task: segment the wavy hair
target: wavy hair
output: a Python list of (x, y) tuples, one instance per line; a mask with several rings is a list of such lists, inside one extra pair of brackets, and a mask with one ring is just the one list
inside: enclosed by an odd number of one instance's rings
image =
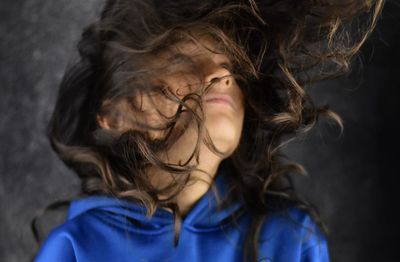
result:
[[(201, 36), (209, 36), (217, 45), (210, 51), (227, 55), (232, 62), (229, 71), (238, 83), (245, 97), (245, 114), (241, 139), (235, 151), (220, 164), (228, 167), (232, 186), (223, 205), (240, 200), (253, 217), (246, 239), (244, 259), (256, 262), (258, 255), (257, 242), (262, 224), (271, 208), (280, 209), (292, 204), (308, 211), (323, 231), (329, 233), (315, 207), (297, 196), (290, 180), (289, 173), (306, 174), (303, 165), (290, 161), (281, 151), (283, 146), (312, 129), (321, 115), (333, 119), (343, 130), (342, 119), (326, 105), (316, 107), (306, 88), (319, 81), (339, 76), (349, 71), (352, 60), (375, 26), (383, 5), (383, 0), (297, 0), (175, 1), (107, 0), (99, 19), (84, 29), (78, 48), (80, 60), (68, 68), (62, 80), (53, 114), (48, 126), (48, 137), (52, 147), (64, 163), (78, 174), (81, 180), (81, 195), (106, 194), (139, 202), (147, 208), (148, 215), (152, 215), (157, 207), (171, 207), (175, 218), (175, 244), (178, 244), (181, 216), (178, 206), (170, 200), (192, 179), (190, 175), (197, 167), (188, 163), (195, 158), (198, 162), (199, 144), (203, 141), (215, 154), (224, 155), (214, 145), (203, 123), (202, 96), (218, 80), (207, 83), (191, 58), (173, 50), (174, 44), (182, 42), (201, 44), (198, 40)], [(174, 144), (193, 121), (199, 133), (195, 148), (187, 162), (178, 164), (166, 163), (158, 156)], [(157, 126), (139, 121), (135, 116), (142, 114), (141, 103), (143, 96), (153, 97), (161, 95), (178, 106), (173, 116), (161, 115), (164, 119)], [(158, 77), (166, 72), (177, 72), (193, 75), (196, 79), (196, 91), (180, 97), (175, 94)], [(157, 189), (151, 185), (145, 171), (150, 165), (173, 175), (176, 179), (165, 188)], [(112, 116), (111, 129), (99, 128), (98, 116)], [(162, 136), (155, 138), (150, 135), (150, 130), (161, 132)], [(172, 196), (166, 199), (159, 199), (159, 195), (164, 193)], [(35, 236), (39, 239), (34, 220), (32, 224)], [(165, 54), (166, 59), (158, 59)]]

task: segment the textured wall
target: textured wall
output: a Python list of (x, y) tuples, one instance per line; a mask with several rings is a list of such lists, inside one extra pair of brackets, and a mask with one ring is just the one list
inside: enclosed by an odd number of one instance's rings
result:
[[(391, 210), (397, 206), (395, 200), (395, 178), (398, 173), (394, 168), (398, 154), (397, 150), (399, 129), (394, 122), (398, 120), (400, 91), (398, 82), (400, 54), (400, 9), (394, 1), (388, 3), (378, 29), (363, 49), (364, 68), (344, 78), (319, 84), (312, 92), (317, 104), (327, 104), (344, 118), (345, 129), (342, 137), (338, 137), (339, 129), (323, 120), (315, 130), (304, 140), (291, 144), (287, 150), (291, 157), (304, 165), (308, 170), (309, 178), (296, 179), (304, 196), (318, 206), (331, 231), (329, 238), (332, 261), (350, 262), (357, 261), (395, 261), (396, 255), (392, 248), (398, 228), (398, 219)], [(83, 26), (94, 18), (103, 1), (99, 0), (44, 0), (40, 1), (26, 0), (1, 0), (0, 5), (0, 113), (0, 151), (0, 198), (0, 261), (27, 261), (35, 248), (28, 223), (38, 209), (55, 200), (72, 196), (78, 189), (78, 181), (74, 174), (67, 170), (51, 150), (44, 134), (45, 127), (55, 102), (59, 81), (68, 62), (75, 56), (75, 45)], [(47, 227), (59, 221), (53, 215)]]

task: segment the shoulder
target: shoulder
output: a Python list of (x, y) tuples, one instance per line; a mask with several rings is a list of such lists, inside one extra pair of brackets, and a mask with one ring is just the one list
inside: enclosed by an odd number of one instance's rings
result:
[(72, 261), (76, 261), (76, 252), (74, 243), (74, 239), (71, 233), (70, 227), (70, 223), (65, 223), (55, 228), (50, 232), (41, 246), (36, 256), (34, 261), (37, 262), (53, 261), (57, 260), (61, 258), (66, 262)]
[(91, 220), (93, 220), (93, 216), (88, 213), (84, 213), (72, 219), (66, 221), (60, 225), (52, 229), (42, 244), (35, 258), (34, 262), (51, 261), (63, 261), (68, 262), (73, 261), (77, 261), (77, 257), (81, 251), (82, 243), (88, 242), (84, 239), (87, 234), (87, 230), (90, 230), (91, 224)]
[(326, 235), (321, 231), (316, 222), (308, 212), (297, 207), (291, 206), (286, 211), (272, 212), (267, 217), (262, 227), (260, 235), (260, 244), (264, 246), (275, 259), (274, 261), (321, 261), (325, 262), (329, 261), (328, 250), (328, 243)]
[[(125, 234), (121, 234), (121, 232), (125, 233), (127, 220), (123, 212), (127, 212), (125, 208), (128, 204), (118, 199), (102, 196), (91, 196), (89, 197), (81, 198), (71, 202), (65, 222), (51, 230), (36, 255), (34, 262), (51, 261), (63, 261), (67, 262), (72, 261), (111, 261), (112, 259), (97, 251), (100, 249), (110, 251), (106, 254), (111, 255), (115, 254), (111, 250), (115, 248), (114, 243), (121, 241), (125, 238)], [(119, 216), (113, 215), (116, 208), (116, 212), (121, 212)]]

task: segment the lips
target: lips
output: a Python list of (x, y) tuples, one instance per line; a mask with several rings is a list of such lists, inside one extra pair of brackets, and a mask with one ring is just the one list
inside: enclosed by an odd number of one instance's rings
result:
[(231, 96), (226, 94), (207, 94), (204, 99), (206, 103), (224, 104), (231, 106), (232, 108), (236, 108), (236, 106)]

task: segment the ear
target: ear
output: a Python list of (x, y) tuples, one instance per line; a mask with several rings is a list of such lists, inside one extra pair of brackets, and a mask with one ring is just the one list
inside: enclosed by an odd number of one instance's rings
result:
[(110, 126), (106, 117), (101, 116), (98, 114), (97, 113), (96, 118), (97, 122), (100, 127), (104, 129), (110, 129)]

